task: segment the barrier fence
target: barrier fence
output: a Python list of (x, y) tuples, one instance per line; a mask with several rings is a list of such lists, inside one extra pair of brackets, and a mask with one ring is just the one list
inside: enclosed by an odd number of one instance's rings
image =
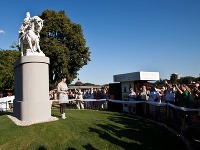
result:
[[(113, 100), (108, 100), (110, 106), (108, 106), (110, 110), (112, 110), (117, 111), (113, 109), (116, 109), (117, 107), (112, 108), (112, 103), (114, 103), (118, 104), (118, 108), (121, 108), (121, 109), (118, 109), (118, 111), (124, 111), (123, 110), (122, 108), (126, 105), (126, 106), (132, 108), (126, 113), (132, 113), (136, 114), (140, 116), (140, 115), (147, 118), (153, 119), (160, 122), (165, 123), (169, 123), (176, 122), (177, 124), (177, 120), (182, 119), (183, 119), (181, 123), (180, 121), (179, 124), (182, 123), (186, 124), (190, 124), (194, 121), (192, 117), (196, 115), (196, 116), (200, 116), (200, 109), (195, 109), (191, 108), (181, 107), (168, 103), (161, 102), (157, 102), (139, 101), (133, 101)], [(180, 128), (180, 132), (182, 132), (183, 128)], [(121, 107), (119, 106), (120, 104), (121, 106)]]
[(117, 111), (124, 111), (123, 107), (127, 106), (131, 108), (131, 111), (126, 113), (132, 113), (147, 119), (149, 119), (168, 127), (178, 134), (178, 135), (187, 139), (189, 147), (193, 149), (200, 149), (200, 109), (195, 109), (183, 107), (180, 107), (169, 103), (159, 102), (138, 101), (132, 101), (112, 100), (108, 100), (108, 104), (109, 110)]
[(15, 96), (9, 96), (1, 98), (0, 99), (0, 111), (6, 111), (10, 110), (11, 105), (13, 104), (13, 99), (14, 101)]

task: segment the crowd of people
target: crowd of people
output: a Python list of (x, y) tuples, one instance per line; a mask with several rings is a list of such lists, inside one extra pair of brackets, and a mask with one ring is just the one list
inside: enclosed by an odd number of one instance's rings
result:
[(181, 107), (194, 108), (200, 108), (200, 83), (198, 82), (190, 84), (191, 85), (181, 84), (180, 85), (174, 84), (174, 85), (167, 82), (165, 82), (165, 86), (159, 87), (155, 86), (147, 87), (144, 85), (139, 89), (138, 88), (137, 92), (132, 89), (134, 88), (130, 88), (130, 92), (128, 96), (128, 97), (130, 101), (135, 100), (142, 100), (152, 102), (167, 102)]
[[(67, 87), (66, 81), (66, 77), (65, 76), (61, 76), (61, 81), (58, 83), (56, 92), (53, 90), (52, 89), (49, 93), (50, 100), (57, 99), (57, 97), (59, 102), (60, 108), (61, 118), (65, 119), (66, 117), (65, 113), (66, 105), (67, 104), (76, 104), (77, 109), (86, 109), (84, 108), (91, 109), (107, 109), (107, 102), (105, 101), (98, 101), (98, 99), (108, 99), (109, 97), (108, 92), (108, 88), (106, 87), (99, 89), (95, 89), (95, 88), (80, 90), (82, 89), (74, 89), (73, 91)], [(91, 99), (95, 99), (94, 101)]]
[[(149, 87), (149, 88), (144, 85), (138, 90), (134, 91), (131, 87), (130, 92), (128, 96), (130, 102), (131, 101), (138, 101), (159, 102), (172, 104), (170, 108), (171, 115), (174, 121), (177, 126), (180, 126), (180, 131), (182, 132), (185, 128), (186, 124), (191, 124), (195, 122), (199, 122), (199, 115), (194, 111), (189, 111), (190, 110), (196, 110), (200, 109), (200, 87), (199, 82), (193, 83), (189, 85), (183, 84), (178, 85), (165, 82), (165, 86), (160, 87), (154, 86)], [(155, 105), (148, 103), (147, 102), (146, 109), (146, 113), (155, 119), (161, 117), (161, 111), (163, 111), (165, 115), (166, 111), (166, 107), (160, 107), (159, 105)], [(137, 104), (133, 104), (128, 106), (128, 109), (129, 113), (136, 113)], [(190, 108), (186, 111), (181, 110), (183, 109), (177, 109), (176, 110), (177, 106), (185, 108)], [(144, 111), (143, 104), (141, 108), (140, 106), (140, 110), (143, 109)]]
[[(170, 103), (177, 106), (191, 108), (195, 108), (199, 109), (200, 107), (200, 87), (199, 82), (193, 83), (189, 85), (182, 84), (178, 85), (174, 85), (167, 82), (165, 82), (165, 85), (161, 87), (154, 86), (148, 87), (144, 85), (140, 87), (135, 92), (133, 88), (130, 88), (130, 92), (128, 96), (128, 100), (131, 101), (140, 101), (159, 102), (163, 102)], [(57, 95), (59, 100), (60, 108), (60, 113), (62, 114), (62, 118), (65, 119), (65, 111), (66, 103), (71, 103), (69, 104), (75, 103), (78, 110), (79, 109), (99, 109), (103, 108), (103, 109), (107, 108), (107, 103), (104, 101), (93, 101), (90, 99), (109, 99), (110, 97), (108, 88), (106, 87), (99, 89), (83, 89), (85, 90), (77, 89), (73, 90), (73, 91), (67, 87), (66, 81), (66, 77), (62, 76), (60, 82), (57, 87), (57, 91), (56, 94), (54, 90), (50, 91), (50, 99), (57, 99)]]

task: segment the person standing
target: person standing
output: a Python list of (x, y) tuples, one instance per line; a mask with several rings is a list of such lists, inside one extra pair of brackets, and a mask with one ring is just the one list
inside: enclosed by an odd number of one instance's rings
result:
[(155, 118), (153, 119), (157, 119), (158, 118), (158, 114), (160, 114), (160, 107), (156, 105), (155, 107), (155, 105), (151, 105), (151, 103), (156, 102), (160, 102), (160, 96), (158, 92), (157, 92), (155, 87), (151, 87), (148, 101), (150, 102), (147, 106), (147, 113), (151, 116)]
[(158, 92), (157, 92), (155, 87), (151, 87), (148, 101), (151, 102), (159, 102), (160, 100), (160, 96)]
[[(89, 99), (89, 94), (88, 90), (85, 90), (84, 94), (83, 95), (83, 99)], [(89, 108), (89, 102), (87, 101), (84, 102), (86, 108)]]
[[(134, 88), (130, 88), (130, 92), (128, 96), (128, 100), (131, 101), (136, 101), (137, 97), (136, 92), (132, 89)], [(136, 113), (136, 109), (134, 108), (136, 108), (136, 104), (130, 104), (129, 103), (128, 108), (129, 113)]]
[(83, 94), (81, 90), (82, 89), (78, 89), (78, 90), (75, 97), (76, 101), (77, 108), (80, 109), (84, 109), (83, 98)]
[[(183, 84), (181, 84), (179, 88), (177, 85), (175, 85), (178, 93), (180, 94), (180, 98), (177, 101), (177, 105), (181, 107), (188, 107), (189, 105), (189, 94), (190, 94), (187, 88), (187, 85)], [(181, 129), (180, 127), (181, 133), (184, 129), (186, 124), (186, 120), (187, 116), (188, 116), (187, 111), (177, 110), (177, 117), (176, 115), (177, 121), (178, 119), (181, 127)]]
[(59, 95), (59, 100), (60, 108), (61, 118), (64, 119), (66, 118), (65, 114), (66, 104), (68, 101), (68, 88), (66, 82), (66, 78), (63, 74), (61, 77), (61, 81), (58, 85), (57, 87), (57, 91)]
[[(147, 89), (145, 85), (143, 85), (140, 89), (140, 94), (139, 92), (138, 99), (141, 101), (147, 101), (149, 99), (149, 95), (150, 91), (148, 90)], [(137, 104), (136, 105), (136, 111), (139, 115), (143, 115), (146, 114), (146, 103), (139, 103)]]
[(196, 108), (200, 108), (200, 86), (198, 82), (193, 85), (192, 94), (194, 98), (194, 102), (193, 107)]
[[(94, 97), (95, 97), (93, 88), (92, 87), (89, 91), (89, 99), (94, 99)], [(93, 101), (89, 101), (89, 108), (92, 109), (94, 108), (94, 105)]]
[(188, 107), (189, 93), (188, 89), (187, 91), (187, 86), (184, 84), (182, 84), (181, 83), (180, 88), (176, 85), (177, 93), (178, 91), (181, 95), (181, 96), (177, 103), (179, 105), (177, 106), (184, 107)]
[(145, 101), (147, 101), (149, 99), (149, 95), (150, 91), (147, 90), (145, 85), (143, 85), (141, 89), (141, 91), (139, 95), (140, 95), (140, 100)]
[(136, 92), (132, 89), (134, 88), (130, 88), (130, 92), (128, 96), (129, 101), (136, 101), (137, 97)]
[(169, 85), (166, 81), (167, 90), (166, 88), (165, 95), (165, 102), (168, 103), (173, 104), (174, 106), (175, 102), (175, 90), (174, 92), (173, 87), (170, 83)]

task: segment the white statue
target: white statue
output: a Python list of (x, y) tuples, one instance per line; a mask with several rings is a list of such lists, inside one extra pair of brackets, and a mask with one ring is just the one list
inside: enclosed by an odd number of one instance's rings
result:
[[(30, 18), (30, 14), (28, 11), (26, 14), (26, 17), (23, 22), (22, 25), (19, 30), (19, 37), (18, 42), (21, 53), (21, 56), (28, 55), (39, 55), (44, 56), (44, 54), (41, 50), (39, 44), (40, 35), (39, 34), (43, 26), (43, 21), (40, 17), (36, 16)], [(25, 50), (23, 49), (26, 48)]]

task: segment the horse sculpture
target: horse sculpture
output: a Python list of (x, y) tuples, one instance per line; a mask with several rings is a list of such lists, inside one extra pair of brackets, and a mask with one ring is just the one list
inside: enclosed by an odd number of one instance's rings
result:
[[(43, 26), (43, 21), (40, 17), (36, 16), (33, 17), (29, 19), (28, 24), (25, 28), (25, 25), (23, 31), (19, 36), (19, 47), (21, 52), (21, 56), (27, 55), (28, 52), (33, 54), (35, 53), (39, 53), (44, 55), (45, 54), (41, 51), (39, 43), (40, 36), (39, 34)], [(23, 49), (26, 48), (26, 50)]]

